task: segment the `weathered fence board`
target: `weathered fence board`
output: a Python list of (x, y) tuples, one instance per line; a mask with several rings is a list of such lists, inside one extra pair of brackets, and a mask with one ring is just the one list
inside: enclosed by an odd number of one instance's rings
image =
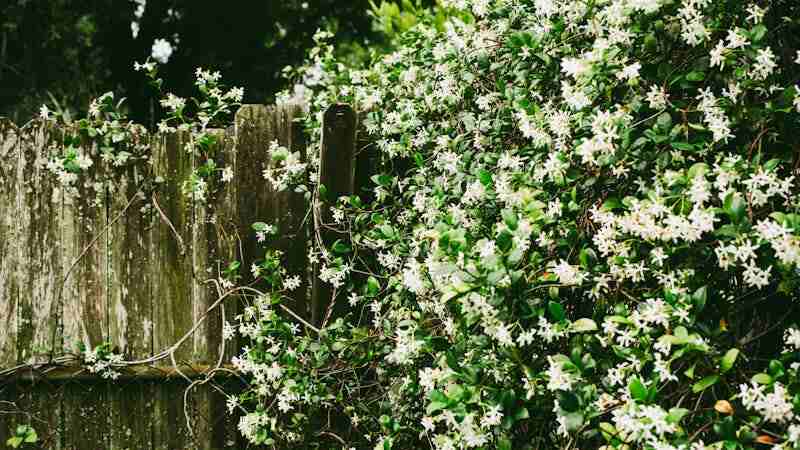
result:
[(64, 429), (62, 440), (64, 450), (106, 449), (111, 447), (110, 433), (111, 417), (109, 405), (109, 385), (105, 383), (84, 383), (68, 382), (63, 390)]
[[(236, 168), (237, 174), (235, 181), (239, 194), (238, 213), (244, 260), (251, 261), (263, 259), (262, 248), (266, 247), (282, 251), (285, 257), (288, 273), (301, 276), (303, 284), (294, 291), (294, 304), (289, 305), (304, 316), (307, 312), (305, 273), (307, 269), (307, 250), (306, 245), (309, 221), (306, 216), (307, 208), (303, 194), (290, 191), (277, 192), (263, 177), (263, 172), (270, 163), (268, 149), (273, 141), (294, 151), (299, 151), (304, 155), (304, 142), (300, 126), (295, 120), (301, 116), (302, 108), (297, 105), (274, 107), (258, 105), (247, 105), (240, 109), (236, 116), (236, 135), (237, 139)], [(277, 226), (278, 235), (266, 243), (259, 243), (249, 226), (258, 220)], [(243, 267), (245, 279), (253, 279), (247, 267)]]
[(118, 389), (114, 386), (111, 387), (118, 390), (110, 395), (110, 434), (111, 448), (115, 450), (153, 449), (153, 424), (151, 419), (154, 403), (154, 394), (159, 388), (152, 382), (129, 382), (121, 385)]
[(19, 142), (21, 159), (19, 168), (21, 192), (19, 192), (16, 217), (20, 224), (18, 270), (17, 274), (19, 318), (18, 331), (18, 362), (26, 362), (46, 352), (52, 345), (57, 332), (58, 305), (54, 294), (57, 284), (56, 277), (60, 270), (58, 245), (61, 241), (61, 232), (58, 226), (59, 205), (53, 199), (57, 189), (55, 180), (46, 170), (44, 164), (50, 157), (52, 141), (58, 138), (52, 129), (39, 125), (29, 134), (22, 134)]
[[(320, 159), (319, 184), (325, 187), (326, 193), (325, 198), (317, 201), (318, 212), (315, 216), (315, 225), (326, 245), (331, 245), (342, 235), (334, 230), (335, 225), (331, 208), (340, 197), (353, 195), (355, 186), (357, 116), (349, 105), (333, 105), (325, 112)], [(318, 325), (325, 321), (325, 316), (334, 313), (341, 313), (347, 302), (336, 302), (332, 287), (318, 278), (320, 264), (316, 264), (312, 298), (313, 322)]]
[[(200, 156), (184, 149), (188, 134), (157, 135), (150, 138), (151, 162), (113, 169), (100, 162), (81, 175), (77, 196), (68, 195), (46, 163), (63, 152), (63, 131), (40, 121), (21, 129), (0, 119), (0, 158), (8, 163), (0, 167), (0, 372), (24, 363), (41, 364), (0, 377), (0, 399), (12, 402), (25, 413), (0, 416), (0, 447), (18, 423), (29, 423), (40, 429), (43, 449), (202, 449), (241, 448), (243, 443), (236, 429), (236, 418), (226, 414), (224, 392), (235, 391), (243, 386), (215, 378), (192, 389), (184, 399), (184, 392), (196, 375), (228, 361), (240, 349), (236, 340), (222, 341), (223, 319), (231, 321), (241, 311), (240, 298), (230, 297), (218, 306), (219, 291), (215, 282), (231, 260), (241, 261), (244, 282), (251, 280), (250, 263), (263, 257), (263, 247), (282, 251), (289, 275), (301, 275), (302, 285), (294, 291), (290, 307), (303, 317), (318, 319), (330, 298), (330, 288), (314, 279), (314, 299), (309, 298), (312, 271), (308, 265), (307, 243), (315, 226), (306, 192), (276, 191), (262, 176), (270, 163), (268, 148), (273, 140), (306, 158), (306, 144), (300, 120), (304, 109), (297, 105), (274, 106), (244, 105), (237, 114), (233, 128), (213, 131), (219, 140), (212, 154)], [(333, 197), (353, 193), (356, 118), (351, 108), (339, 104), (326, 117), (326, 127), (320, 178)], [(113, 382), (82, 370), (50, 367), (46, 363), (70, 354), (108, 342), (128, 360), (146, 360), (173, 346), (194, 329), (173, 354), (177, 369), (167, 357), (153, 363), (151, 368), (133, 367)], [(183, 187), (192, 170), (205, 162), (205, 156), (234, 171), (232, 180), (211, 182), (206, 200), (194, 202)], [(265, 243), (258, 242), (250, 226), (256, 220), (277, 225), (279, 235)], [(323, 222), (331, 221), (326, 209)]]
[(21, 185), (17, 182), (20, 156), (20, 147), (18, 143), (19, 131), (14, 125), (8, 122), (0, 122), (0, 158), (10, 164), (0, 164), (0, 299), (5, 300), (0, 302), (0, 366), (5, 367), (15, 366), (17, 359), (17, 329), (18, 325), (17, 306), (17, 287), (16, 276), (18, 260), (19, 233), (21, 229), (17, 217), (17, 199)]
[(108, 216), (111, 221), (120, 217), (108, 230), (106, 239), (109, 253), (109, 295), (108, 304), (110, 320), (110, 341), (116, 343), (127, 358), (138, 359), (152, 355), (153, 350), (152, 335), (152, 306), (151, 286), (153, 273), (150, 269), (151, 257), (151, 218), (145, 206), (150, 205), (144, 193), (138, 187), (139, 167), (126, 168), (115, 193), (111, 194), (108, 210)]

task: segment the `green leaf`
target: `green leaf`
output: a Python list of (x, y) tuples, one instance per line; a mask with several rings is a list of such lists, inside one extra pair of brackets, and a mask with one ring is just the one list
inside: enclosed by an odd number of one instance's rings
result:
[(699, 176), (705, 176), (705, 174), (709, 172), (709, 168), (707, 164), (703, 163), (696, 163), (688, 170), (688, 179), (692, 180)]
[(670, 145), (677, 150), (685, 151), (689, 152), (694, 151), (694, 145), (691, 144), (686, 142), (671, 142)]
[(612, 211), (616, 209), (620, 209), (624, 206), (623, 205), (618, 198), (614, 197), (609, 197), (603, 204), (601, 208), (604, 211)]
[(772, 171), (779, 166), (782, 161), (779, 159), (775, 158), (768, 161), (764, 164), (764, 167), (766, 171)]
[(366, 286), (366, 292), (367, 296), (371, 297), (375, 297), (380, 291), (380, 284), (378, 280), (374, 276), (370, 276), (367, 281)]
[(685, 416), (689, 413), (689, 410), (685, 408), (670, 408), (666, 421), (671, 424), (677, 424)]
[(693, 304), (697, 313), (701, 312), (704, 308), (706, 304), (707, 300), (708, 292), (707, 286), (702, 286), (693, 293), (691, 297)]
[(9, 438), (5, 443), (13, 448), (17, 448), (22, 444), (23, 440), (23, 438), (18, 436), (16, 436)]
[(345, 254), (350, 252), (351, 248), (350, 244), (347, 243), (340, 240), (338, 240), (332, 245), (332, 249), (334, 253), (341, 254)]
[(771, 376), (765, 373), (759, 373), (754, 375), (751, 379), (751, 381), (758, 384), (767, 385), (772, 384), (773, 380)]
[(710, 387), (718, 382), (720, 378), (719, 375), (711, 375), (706, 377), (695, 383), (692, 387), (692, 391), (695, 393), (701, 392)]
[(434, 390), (430, 395), (431, 401), (428, 405), (426, 409), (426, 414), (430, 415), (437, 411), (447, 408), (449, 404), (449, 400), (442, 392), (438, 390)]
[(448, 390), (447, 395), (448, 398), (457, 401), (459, 401), (463, 399), (466, 393), (465, 389), (461, 385), (457, 384), (453, 384)]
[(38, 440), (38, 436), (35, 430), (29, 428), (29, 431), (24, 441), (24, 442), (29, 443), (36, 443)]
[(614, 425), (608, 422), (600, 422), (599, 425), (603, 438), (608, 442), (617, 437), (619, 433), (618, 432)]
[(580, 406), (579, 400), (577, 396), (573, 393), (568, 391), (561, 391), (558, 395), (559, 399), (558, 403), (561, 408), (562, 409), (567, 412), (574, 412), (579, 410)]
[[(728, 416), (713, 425), (714, 432), (718, 434), (722, 438), (728, 440), (733, 441), (736, 437), (735, 425), (733, 421), (733, 417)], [(737, 444), (735, 448), (739, 447)]]
[(694, 379), (694, 373), (696, 365), (693, 365), (684, 371), (684, 375), (688, 377), (690, 379)]
[(695, 82), (701, 81), (705, 79), (705, 73), (701, 71), (692, 71), (685, 76), (685, 80)]
[(754, 43), (762, 40), (765, 35), (767, 31), (767, 27), (763, 24), (759, 24), (753, 28), (750, 32), (751, 38)]
[(648, 394), (648, 390), (639, 378), (636, 377), (631, 380), (628, 387), (632, 398), (641, 402), (645, 402), (647, 398)]
[(581, 318), (571, 324), (572, 331), (580, 333), (581, 332), (596, 331), (598, 327), (595, 321), (591, 319), (587, 318)]
[(393, 179), (391, 176), (384, 174), (381, 174), (377, 175), (372, 175), (371, 180), (376, 184), (382, 186), (387, 187), (391, 186)]
[(478, 175), (479, 181), (485, 186), (490, 186), (492, 182), (492, 177), (491, 172), (488, 171), (484, 169), (481, 169)]
[(514, 231), (518, 228), (518, 218), (516, 212), (510, 209), (503, 209), (501, 213), (504, 222), (509, 229), (509, 230)]
[(743, 217), (747, 205), (743, 197), (738, 193), (732, 192), (727, 195), (723, 203), (723, 209), (734, 223), (739, 223)]
[(735, 348), (731, 348), (733, 349), (728, 350), (721, 360), (720, 365), (720, 369), (723, 374), (729, 371), (733, 366), (739, 354), (739, 350)]
[(771, 360), (768, 366), (769, 373), (773, 378), (778, 379), (782, 377), (785, 373), (785, 369), (782, 363), (778, 360)]
[(258, 232), (262, 232), (268, 229), (268, 225), (266, 223), (262, 222), (256, 222), (251, 225), (251, 227), (253, 230)]
[(597, 260), (597, 256), (593, 249), (589, 248), (584, 248), (580, 253), (579, 258), (581, 266), (586, 270), (591, 269)]
[(553, 319), (558, 322), (564, 320), (565, 316), (563, 307), (560, 303), (553, 301), (549, 301), (548, 306), (548, 310)]
[(667, 112), (662, 112), (655, 121), (658, 127), (664, 130), (668, 130), (672, 124), (672, 120), (671, 115)]

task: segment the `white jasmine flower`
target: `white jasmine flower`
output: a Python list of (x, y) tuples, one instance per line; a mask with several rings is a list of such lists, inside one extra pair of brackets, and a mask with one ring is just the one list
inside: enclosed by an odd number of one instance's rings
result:
[(666, 108), (668, 100), (668, 95), (664, 89), (656, 85), (652, 85), (647, 95), (647, 100), (651, 108), (656, 110), (660, 110)]
[(635, 79), (639, 77), (639, 72), (641, 68), (641, 64), (637, 62), (626, 66), (616, 75), (618, 79), (622, 80), (626, 79), (630, 80)]
[(173, 52), (173, 47), (166, 39), (160, 38), (154, 41), (152, 48), (151, 54), (152, 58), (162, 64), (166, 64), (170, 58)]
[(580, 271), (578, 267), (569, 264), (564, 260), (562, 260), (552, 269), (554, 274), (558, 277), (560, 283), (567, 285), (580, 285), (585, 280), (586, 275)]

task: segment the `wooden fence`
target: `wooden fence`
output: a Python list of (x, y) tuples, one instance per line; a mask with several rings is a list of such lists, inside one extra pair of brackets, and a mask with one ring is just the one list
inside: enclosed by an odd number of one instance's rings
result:
[[(238, 300), (231, 297), (201, 320), (219, 295), (210, 280), (230, 261), (241, 260), (244, 273), (261, 251), (249, 226), (256, 221), (278, 224), (282, 236), (272, 244), (285, 252), (291, 272), (309, 273), (306, 247), (314, 221), (305, 217), (310, 208), (302, 194), (273, 191), (261, 174), (268, 161), (267, 147), (274, 140), (305, 156), (306, 144), (299, 119), (304, 111), (298, 106), (245, 106), (237, 113), (234, 127), (219, 131), (217, 158), (221, 166), (234, 168), (234, 179), (217, 185), (206, 203), (192, 202), (182, 192), (181, 185), (200, 162), (184, 150), (181, 135), (157, 135), (150, 138), (152, 164), (124, 169), (112, 187), (96, 193), (90, 189), (95, 167), (88, 171), (89, 179), (78, 188), (85, 194), (74, 198), (63, 194), (57, 179), (43, 164), (58, 151), (63, 131), (39, 121), (22, 128), (0, 120), (0, 449), (17, 424), (32, 424), (41, 437), (37, 448), (90, 450), (109, 449), (198, 449), (245, 448), (236, 431), (236, 419), (225, 415), (225, 397), (219, 392), (240, 389), (243, 383), (235, 377), (216, 378), (183, 396), (188, 383), (168, 359), (123, 371), (121, 378), (111, 382), (68, 364), (54, 364), (77, 351), (79, 342), (90, 348), (109, 341), (129, 360), (146, 360), (170, 347), (200, 322), (198, 329), (173, 353), (183, 375), (199, 376), (222, 359), (223, 363), (237, 352), (236, 343), (222, 343), (222, 314), (231, 317), (238, 309)], [(368, 178), (363, 160), (356, 161), (356, 118), (350, 106), (335, 105), (324, 116), (320, 178), (333, 198), (354, 192), (356, 181)], [(332, 298), (326, 285), (308, 277), (291, 308), (316, 322)], [(144, 179), (164, 179), (150, 190), (142, 188)]]

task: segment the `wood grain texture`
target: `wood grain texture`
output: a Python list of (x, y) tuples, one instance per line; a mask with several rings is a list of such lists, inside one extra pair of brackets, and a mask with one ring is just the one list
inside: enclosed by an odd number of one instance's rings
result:
[(71, 382), (59, 388), (63, 391), (63, 431), (62, 445), (64, 450), (106, 449), (111, 447), (111, 423), (110, 386), (108, 382), (88, 383)]
[(17, 361), (18, 297), (18, 284), (17, 280), (19, 261), (19, 235), (21, 231), (20, 223), (17, 219), (19, 194), (21, 187), (20, 179), (21, 161), (19, 140), (20, 130), (11, 122), (0, 119), (0, 159), (8, 163), (0, 165), (0, 367), (9, 367), (15, 365)]
[[(61, 224), (63, 252), (63, 271), (60, 271), (60, 281), (64, 282), (63, 290), (61, 294), (64, 351), (77, 352), (80, 348), (93, 349), (109, 340), (109, 313), (108, 306), (109, 294), (108, 229), (108, 193), (104, 184), (100, 166), (96, 164), (81, 174), (82, 180), (77, 187), (77, 195), (63, 195), (63, 206), (61, 212)], [(95, 146), (87, 146), (82, 151), (95, 154), (97, 150)]]
[[(212, 200), (213, 212), (206, 222), (205, 228), (209, 265), (213, 275), (218, 276), (230, 263), (240, 260), (240, 231), (238, 227), (238, 198), (240, 187), (236, 177), (238, 162), (235, 129), (232, 125), (229, 129), (217, 131), (220, 140), (217, 152), (218, 166), (229, 167), (234, 171), (234, 178), (219, 185)], [(219, 344), (208, 350), (215, 363), (221, 355), (224, 361), (230, 361), (232, 357), (238, 354), (238, 344), (235, 338), (222, 343), (222, 330), (224, 321), (233, 322), (235, 317), (241, 310), (237, 296), (227, 297), (222, 305), (210, 314), (203, 335), (210, 342)], [(213, 285), (207, 284), (206, 298), (202, 306), (208, 309), (217, 299), (219, 294)], [(222, 351), (223, 355), (218, 354)]]
[[(288, 274), (301, 276), (303, 284), (293, 292), (293, 301), (289, 306), (303, 316), (309, 316), (306, 276), (307, 265), (307, 243), (309, 228), (308, 205), (303, 195), (292, 190), (278, 191), (263, 178), (263, 171), (270, 165), (268, 149), (273, 141), (294, 151), (299, 151), (305, 158), (305, 143), (301, 127), (297, 120), (304, 112), (299, 105), (290, 104), (279, 106), (247, 105), (241, 108), (236, 116), (237, 158), (237, 172), (235, 180), (238, 186), (238, 227), (243, 243), (242, 263), (247, 273), (252, 262), (263, 258), (264, 248), (270, 248), (282, 251)], [(265, 243), (259, 243), (250, 227), (252, 223), (259, 221), (275, 225), (279, 235)], [(248, 272), (244, 277), (248, 281), (252, 279)]]
[(22, 229), (19, 234), (18, 295), (19, 316), (18, 331), (18, 362), (45, 361), (52, 352), (54, 345), (60, 341), (58, 325), (59, 310), (56, 293), (61, 266), (59, 245), (62, 239), (58, 218), (60, 211), (58, 181), (46, 168), (46, 162), (60, 151), (58, 144), (60, 133), (49, 124), (34, 121), (19, 138), (19, 150), (21, 158), (17, 218)]
[[(153, 297), (153, 347), (156, 352), (168, 348), (178, 341), (192, 327), (192, 292), (193, 270), (191, 266), (192, 250), (193, 202), (182, 193), (182, 183), (189, 179), (192, 169), (192, 156), (183, 149), (187, 137), (183, 135), (169, 135), (161, 138), (153, 147), (153, 168), (155, 176), (165, 180), (159, 187), (154, 195), (157, 204), (164, 214), (165, 218), (158, 214), (153, 227), (151, 254), (153, 277), (152, 285)], [(176, 361), (190, 361), (192, 356), (192, 345), (184, 345), (175, 352)], [(162, 361), (161, 364), (170, 364), (170, 361)]]
[[(357, 115), (351, 106), (343, 104), (337, 104), (329, 107), (325, 112), (323, 118), (323, 132), (320, 157), (319, 184), (325, 187), (325, 198), (320, 198), (315, 206), (315, 227), (325, 245), (330, 246), (338, 239), (346, 237), (333, 229), (335, 226), (331, 210), (341, 196), (351, 196), (355, 191), (356, 145)], [(341, 316), (347, 308), (347, 301), (338, 301), (334, 296), (334, 291), (329, 284), (319, 279), (319, 263), (314, 269), (312, 300), (312, 313), (314, 324), (321, 325), (330, 308), (333, 316)]]
[[(146, 176), (146, 167), (137, 165), (125, 168), (118, 178), (117, 188), (109, 197), (109, 219), (121, 218), (109, 229), (107, 240), (109, 263), (109, 297), (110, 341), (131, 361), (146, 358), (153, 355), (152, 306), (151, 234), (152, 212), (148, 198), (141, 186)], [(110, 449), (118, 450), (151, 449), (153, 444), (152, 417), (154, 392), (158, 387), (152, 382), (121, 378), (112, 384), (109, 397)]]

